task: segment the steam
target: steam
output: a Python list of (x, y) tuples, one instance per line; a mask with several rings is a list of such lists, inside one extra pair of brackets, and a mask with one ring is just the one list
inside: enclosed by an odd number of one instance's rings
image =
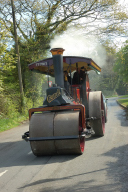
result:
[(105, 64), (106, 60), (106, 52), (102, 45), (100, 43), (97, 37), (90, 35), (85, 35), (83, 32), (83, 30), (79, 30), (74, 27), (72, 28), (70, 28), (61, 35), (59, 37), (58, 35), (50, 42), (51, 48), (57, 48), (61, 47), (61, 48), (65, 49), (63, 56), (80, 56), (87, 57), (92, 59), (101, 67)]

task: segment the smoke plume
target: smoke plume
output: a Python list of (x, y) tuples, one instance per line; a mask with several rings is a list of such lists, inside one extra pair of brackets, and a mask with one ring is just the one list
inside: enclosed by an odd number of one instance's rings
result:
[(72, 28), (70, 28), (61, 35), (58, 35), (50, 42), (51, 48), (56, 48), (60, 47), (66, 50), (64, 52), (63, 56), (80, 56), (87, 57), (92, 59), (101, 67), (105, 64), (106, 60), (106, 52), (102, 45), (100, 44), (99, 39), (92, 35), (85, 35), (83, 32), (83, 30), (79, 30), (74, 27)]

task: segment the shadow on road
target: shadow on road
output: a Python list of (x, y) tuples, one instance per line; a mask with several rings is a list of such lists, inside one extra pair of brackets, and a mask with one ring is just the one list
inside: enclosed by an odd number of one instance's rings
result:
[(123, 192), (127, 192), (128, 190), (128, 143), (127, 145), (121, 146), (116, 148), (116, 147), (104, 154), (103, 155), (112, 157), (116, 158), (116, 161), (112, 162), (108, 162), (107, 165), (110, 168), (107, 171), (108, 177), (113, 180), (114, 180), (114, 184), (116, 181), (119, 185), (120, 183), (121, 189), (119, 191)]
[[(26, 189), (30, 187), (36, 187), (38, 188), (38, 192), (50, 192), (54, 191), (59, 192), (70, 192), (75, 191), (75, 192), (79, 191), (92, 192), (113, 192), (117, 191), (121, 192), (127, 192), (128, 190), (128, 163), (127, 159), (128, 155), (128, 145), (127, 145), (116, 148), (115, 148), (102, 155), (108, 157), (112, 157), (117, 160), (116, 161), (107, 163), (107, 168), (103, 169), (95, 169), (94, 171), (82, 173), (83, 174), (78, 174), (70, 176), (58, 178), (41, 179), (37, 181), (27, 185), (21, 187), (20, 189)], [(104, 183), (103, 182), (98, 185), (94, 178), (91, 179), (87, 181), (77, 181), (77, 178), (81, 176), (86, 176), (84, 175), (99, 173), (103, 171), (106, 171), (107, 175), (107, 177), (111, 180), (111, 184), (106, 184), (106, 180), (104, 185)], [(117, 189), (116, 182), (119, 186), (118, 191)], [(48, 185), (50, 187), (45, 187), (46, 184), (46, 186)], [(70, 184), (67, 183), (70, 182)]]
[[(120, 122), (121, 126), (125, 126), (124, 127), (128, 126), (128, 110), (125, 109), (120, 106), (116, 101), (116, 99), (119, 99), (117, 98), (112, 98), (108, 100), (108, 113), (109, 115), (109, 111), (113, 110), (114, 115), (116, 116), (119, 121), (120, 119)], [(109, 118), (111, 118), (110, 116)]]
[(128, 127), (128, 111), (124, 109), (122, 109), (117, 112), (115, 112), (115, 116), (119, 119), (117, 120), (121, 120), (120, 121), (121, 126)]
[[(28, 190), (29, 192), (33, 188), (37, 188), (36, 192), (72, 192), (76, 192), (80, 191), (87, 192), (128, 192), (128, 144), (119, 147), (115, 147), (108, 151), (104, 153), (100, 154), (100, 158), (104, 157), (108, 160), (110, 156), (114, 159), (110, 161), (105, 160), (106, 164), (102, 169), (98, 168), (96, 163), (95, 168), (90, 171), (86, 171), (86, 169), (82, 170), (84, 173), (73, 174), (73, 175), (69, 173), (70, 176), (65, 176), (64, 178), (61, 174), (57, 179), (54, 175), (45, 179), (40, 179), (29, 184), (26, 184), (18, 189), (21, 191)], [(64, 156), (66, 155), (52, 156), (36, 157), (31, 153), (30, 144), (23, 141), (19, 141), (15, 142), (6, 142), (0, 144), (0, 153), (3, 155), (0, 155), (0, 167), (26, 166), (42, 165), (51, 164), (56, 162), (60, 164), (64, 162), (71, 161), (79, 156), (71, 155)], [(114, 114), (120, 121), (122, 126), (126, 126), (122, 129), (126, 129), (128, 121), (124, 121), (124, 118), (121, 117), (122, 113), (125, 115), (124, 110), (120, 109), (119, 108), (119, 112), (114, 112)], [(107, 182), (106, 180), (102, 181), (102, 171), (106, 172), (106, 177), (112, 182)], [(112, 106), (118, 107), (117, 103), (112, 104), (110, 100), (109, 104), (110, 108)], [(85, 141), (90, 141), (94, 139), (99, 139), (98, 137), (90, 138)], [(79, 168), (79, 160), (76, 166)], [(96, 178), (101, 174), (101, 178)], [(96, 156), (90, 156), (96, 158)], [(84, 160), (85, 164), (86, 164), (85, 158)], [(120, 188), (117, 189), (118, 185)], [(83, 156), (83, 158), (85, 157), (87, 156)], [(87, 153), (90, 154), (92, 153)]]
[(77, 155), (64, 155), (44, 156), (38, 157), (34, 156), (32, 152), (31, 153), (30, 143), (28, 142), (22, 141), (18, 141), (16, 142), (9, 142), (1, 143), (0, 146), (0, 167), (8, 167), (19, 166), (36, 165), (43, 165), (47, 163), (48, 164), (50, 159), (50, 164), (52, 164), (51, 157), (53, 158), (53, 163), (56, 161), (61, 163), (67, 161), (69, 161), (79, 156)]

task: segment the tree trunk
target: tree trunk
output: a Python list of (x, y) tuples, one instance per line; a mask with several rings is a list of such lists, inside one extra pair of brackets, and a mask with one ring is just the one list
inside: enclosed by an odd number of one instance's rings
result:
[(16, 26), (15, 13), (14, 4), (13, 0), (11, 0), (12, 11), (13, 21), (14, 32), (15, 42), (15, 48), (17, 56), (17, 61), (18, 75), (19, 81), (20, 93), (21, 103), (21, 107), (20, 112), (23, 112), (24, 104), (24, 94), (23, 89), (22, 76), (21, 71), (20, 58), (19, 51), (18, 40)]

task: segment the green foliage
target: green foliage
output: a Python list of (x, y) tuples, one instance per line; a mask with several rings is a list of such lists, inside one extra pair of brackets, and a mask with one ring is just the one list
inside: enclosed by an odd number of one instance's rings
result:
[[(8, 39), (4, 32), (6, 31), (2, 25), (3, 34), (1, 31), (0, 36), (0, 42), (2, 46), (0, 48), (0, 100), (0, 118), (4, 118), (4, 119), (8, 118), (13, 119), (11, 118), (16, 118), (20, 115), (19, 111), (20, 107), (20, 103), (19, 84), (18, 79), (17, 68), (16, 64), (17, 60), (14, 49), (12, 48), (9, 50), (7, 50), (7, 46), (4, 42), (8, 43)], [(42, 85), (44, 77), (39, 74), (33, 74), (32, 72), (28, 71), (28, 64), (31, 60), (32, 62), (31, 56), (27, 50), (28, 49), (24, 49), (23, 45), (24, 45), (22, 42), (22, 49), (23, 53), (21, 61), (22, 61), (22, 72), (24, 85), (25, 95), (25, 101), (24, 114), (28, 116), (28, 112), (29, 108), (31, 108), (35, 106), (38, 107), (38, 105), (42, 105), (43, 101), (42, 95), (41, 90), (42, 92)], [(33, 57), (34, 59), (34, 54)]]
[[(50, 42), (56, 35), (60, 34), (67, 29), (68, 26), (73, 25), (81, 25), (80, 19), (84, 19), (82, 25), (85, 33), (88, 33), (92, 22), (93, 31), (99, 31), (104, 34), (106, 33), (123, 33), (124, 29), (122, 23), (127, 19), (127, 15), (118, 8), (118, 1), (114, 0), (86, 1), (68, 0), (64, 1), (38, 0), (17, 0), (14, 1), (16, 14), (16, 22), (20, 55), (22, 73), (23, 85), (25, 96), (24, 103), (25, 101), (24, 114), (27, 115), (29, 108), (37, 107), (43, 104), (43, 98), (45, 94), (42, 85), (46, 88), (47, 86), (47, 81), (46, 77), (39, 74), (35, 74), (28, 70), (28, 64), (38, 60), (44, 59), (48, 54), (47, 52), (50, 48)], [(17, 57), (13, 47), (8, 47), (9, 43), (14, 39), (14, 32), (13, 27), (11, 9), (9, 0), (5, 1), (0, 1), (0, 29), (1, 27), (0, 34), (0, 115), (4, 120), (4, 124), (7, 123), (7, 117), (16, 119), (19, 115), (20, 101), (18, 76), (16, 62), (17, 64)], [(113, 62), (112, 54), (115, 54), (113, 50), (108, 48), (111, 54), (108, 54), (108, 59), (107, 66), (103, 66), (101, 76), (93, 75), (92, 77), (92, 81), (94, 85), (92, 89), (101, 90), (107, 95), (112, 93), (115, 89), (118, 77), (117, 73), (112, 72)], [(127, 61), (127, 57), (123, 54), (128, 51), (125, 49), (119, 56), (119, 57), (123, 55), (121, 61), (123, 67)], [(99, 24), (100, 19), (104, 20), (105, 27), (100, 27), (94, 22), (97, 20)], [(123, 68), (121, 69), (123, 76), (123, 82), (127, 82), (126, 72)], [(94, 26), (98, 26), (96, 30), (94, 30)]]
[(28, 116), (22, 115), (23, 116), (20, 115), (18, 116), (15, 117), (15, 116), (11, 118), (5, 117), (7, 118), (0, 118), (0, 132), (11, 129), (12, 128), (18, 126), (22, 121), (23, 123), (23, 121), (28, 119)]
[[(98, 75), (94, 72), (90, 73), (89, 78), (90, 76), (90, 81), (91, 89), (93, 90), (97, 90), (98, 92), (98, 90), (102, 91), (105, 96), (111, 96), (116, 94), (115, 88), (117, 83), (118, 76), (117, 75), (113, 70), (114, 60), (115, 60), (114, 51), (111, 47), (111, 49), (109, 49), (107, 43), (105, 47), (106, 48), (107, 54), (106, 59), (106, 63), (102, 66), (101, 73), (102, 74)], [(112, 54), (111, 52), (112, 50)]]
[(118, 53), (116, 53), (116, 49), (115, 49), (112, 47), (111, 47), (109, 42), (106, 42), (104, 46), (107, 52), (107, 55), (106, 64), (102, 67), (101, 74), (100, 76), (95, 75), (97, 74), (92, 75), (90, 81), (92, 84), (93, 91), (94, 90), (100, 90), (105, 94), (103, 95), (109, 96), (118, 94), (119, 95), (123, 95), (128, 93), (128, 41), (126, 41), (126, 42), (123, 47), (122, 47)]
[(117, 92), (120, 94), (127, 94), (128, 92), (128, 41), (126, 41), (123, 47), (117, 52), (116, 56), (116, 60), (114, 64), (114, 70), (117, 74), (118, 75), (118, 79), (116, 87)]
[(18, 85), (17, 73), (16, 72), (15, 60), (11, 52), (7, 51), (3, 54), (1, 61), (0, 60), (1, 64), (0, 72), (1, 86), (2, 90), (0, 92), (0, 113), (4, 114), (4, 117), (6, 114), (9, 118), (11, 113), (11, 115), (12, 115), (18, 111), (19, 105)]
[[(16, 16), (16, 22), (19, 42), (20, 46), (23, 42), (26, 42), (25, 49), (29, 50), (29, 55), (33, 49), (34, 55), (39, 55), (39, 53), (44, 53), (49, 47), (49, 43), (56, 34), (61, 33), (66, 30), (69, 25), (78, 25), (83, 27), (84, 33), (89, 32), (94, 33), (99, 32), (103, 34), (121, 34), (126, 32), (125, 27), (126, 22), (128, 18), (127, 13), (121, 9), (121, 6), (119, 5), (117, 0), (101, 0), (93, 1), (95, 0), (88, 1), (80, 0), (82, 1), (72, 0), (68, 0), (64, 1), (54, 0), (55, 1), (47, 0), (18, 0), (14, 1)], [(5, 1), (0, 1), (0, 9), (1, 13), (0, 18), (3, 22), (11, 37), (14, 39), (14, 34), (12, 21), (11, 21), (10, 17), (12, 17), (11, 11), (7, 11), (11, 9), (9, 0)]]
[(10, 38), (7, 31), (2, 22), (0, 22), (1, 29), (0, 36), (0, 95), (2, 91), (3, 92), (8, 92), (9, 95), (10, 91), (9, 89), (11, 89), (12, 90), (15, 86), (12, 88), (11, 85), (11, 83), (16, 81), (15, 76), (16, 65), (16, 61), (13, 54), (14, 52), (14, 50), (13, 49), (9, 50), (11, 51), (7, 50), (7, 44), (10, 39)]
[(126, 41), (124, 45), (118, 53), (117, 53), (116, 57), (116, 61), (114, 66), (114, 70), (118, 73), (120, 77), (123, 81), (124, 83), (128, 84), (128, 41)]
[[(45, 75), (40, 74), (29, 71), (28, 72), (28, 68), (23, 74), (23, 78), (24, 80), (23, 85), (24, 83), (24, 89), (25, 97), (30, 99), (32, 101), (33, 105), (32, 107), (34, 107), (36, 102), (38, 101), (40, 97), (42, 97), (42, 101), (43, 101), (43, 94), (42, 87), (43, 89), (42, 85), (45, 80)], [(40, 105), (42, 105), (42, 102), (41, 103)]]
[[(2, 21), (0, 24), (2, 29), (0, 35), (0, 45), (2, 45), (0, 49), (0, 115), (4, 117), (4, 116), (8, 115), (6, 116), (10, 117), (10, 113), (13, 117), (13, 114), (17, 112), (18, 106), (17, 107), (14, 105), (17, 105), (17, 99), (18, 101), (16, 94), (17, 85), (16, 68), (16, 61), (14, 57), (14, 51), (13, 49), (9, 50), (11, 51), (7, 50), (7, 45), (6, 45), (9, 39), (10, 39), (6, 29), (4, 27)], [(15, 104), (14, 102), (15, 100)], [(12, 110), (13, 109), (15, 110)]]
[(119, 96), (119, 98), (126, 98), (127, 97), (128, 99), (128, 95), (122, 95), (124, 96)]
[(0, 115), (4, 117), (6, 116), (11, 117), (13, 117), (15, 113), (16, 115), (18, 112), (19, 105), (17, 104), (20, 102), (16, 101), (19, 99), (16, 97), (15, 97), (12, 99), (11, 97), (7, 96), (4, 94), (5, 95), (0, 95)]

